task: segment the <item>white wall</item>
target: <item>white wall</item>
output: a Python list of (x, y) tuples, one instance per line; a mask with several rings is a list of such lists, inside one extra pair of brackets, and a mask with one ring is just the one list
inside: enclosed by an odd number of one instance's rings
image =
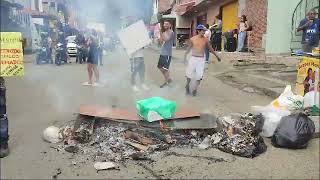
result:
[(266, 53), (269, 54), (281, 54), (290, 53), (291, 33), (291, 21), (294, 11), (300, 0), (268, 0), (268, 12), (267, 23), (266, 46)]

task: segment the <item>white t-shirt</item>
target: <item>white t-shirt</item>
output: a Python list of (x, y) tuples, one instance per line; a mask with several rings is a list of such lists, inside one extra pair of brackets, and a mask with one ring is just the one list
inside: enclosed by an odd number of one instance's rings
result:
[(144, 54), (143, 49), (144, 48), (140, 49), (132, 54), (131, 57), (131, 58), (135, 58), (144, 57)]
[(211, 31), (210, 30), (206, 30), (204, 37), (205, 36), (210, 42), (211, 36)]

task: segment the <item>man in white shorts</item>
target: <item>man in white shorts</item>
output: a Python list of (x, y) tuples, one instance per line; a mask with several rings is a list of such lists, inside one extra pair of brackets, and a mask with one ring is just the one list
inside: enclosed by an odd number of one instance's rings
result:
[(197, 95), (197, 89), (200, 84), (201, 81), (204, 73), (205, 63), (205, 49), (207, 48), (217, 57), (218, 61), (222, 61), (221, 60), (216, 54), (213, 49), (208, 40), (204, 35), (205, 35), (206, 28), (205, 26), (201, 24), (197, 26), (197, 32), (198, 34), (190, 39), (190, 43), (185, 55), (185, 62), (187, 61), (186, 59), (187, 55), (191, 50), (191, 56), (189, 60), (188, 65), (186, 69), (187, 84), (186, 85), (186, 93), (190, 95), (190, 85), (191, 79), (195, 78), (196, 82), (197, 80), (196, 86), (192, 93), (193, 97)]

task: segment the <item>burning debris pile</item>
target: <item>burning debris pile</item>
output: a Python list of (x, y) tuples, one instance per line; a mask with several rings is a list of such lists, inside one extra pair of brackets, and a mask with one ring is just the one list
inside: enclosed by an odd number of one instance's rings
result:
[(223, 127), (218, 133), (216, 129), (186, 130), (167, 130), (156, 128), (151, 128), (141, 127), (138, 123), (134, 124), (122, 123), (100, 119), (91, 119), (83, 120), (79, 123), (75, 123), (74, 128), (67, 126), (61, 129), (62, 135), (64, 139), (63, 144), (58, 146), (68, 152), (87, 156), (91, 160), (97, 162), (111, 161), (114, 162), (123, 162), (129, 159), (138, 160), (150, 160), (150, 157), (154, 152), (167, 150), (171, 147), (197, 147), (201, 149), (205, 149), (213, 147), (225, 152), (244, 157), (253, 158), (266, 151), (266, 146), (262, 138), (258, 135), (261, 131), (264, 118), (260, 115), (246, 114), (242, 115), (225, 117), (221, 119)]
[(246, 114), (233, 118), (228, 117), (230, 121), (222, 121), (226, 127), (227, 131), (223, 131), (218, 133), (214, 135), (216, 141), (214, 142), (215, 146), (222, 151), (236, 155), (249, 158), (253, 158), (266, 151), (267, 147), (264, 142), (263, 138), (259, 134), (262, 130), (264, 122), (264, 118), (261, 114), (259, 115)]

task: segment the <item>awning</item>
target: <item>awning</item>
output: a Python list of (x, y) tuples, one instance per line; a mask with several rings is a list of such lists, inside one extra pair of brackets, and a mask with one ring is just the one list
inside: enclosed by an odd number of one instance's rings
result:
[(198, 4), (194, 4), (193, 6), (188, 6), (186, 7), (186, 11), (185, 11), (182, 13), (179, 14), (183, 16), (193, 15), (191, 14), (196, 13), (202, 11), (204, 9), (208, 8), (209, 4), (213, 3), (214, 0), (204, 0), (200, 1)]
[(187, 9), (189, 9), (196, 5), (196, 1), (194, 0), (186, 3), (180, 4), (176, 7), (176, 12), (180, 14), (182, 14), (187, 11), (189, 10)]
[(169, 14), (167, 15), (163, 15), (162, 18), (165, 19), (175, 19), (176, 17), (176, 15), (174, 14)]
[(29, 14), (34, 18), (48, 18), (57, 19), (57, 17), (53, 15), (48, 14), (48, 13), (36, 11), (36, 10), (29, 9), (26, 8), (21, 11), (24, 13)]

